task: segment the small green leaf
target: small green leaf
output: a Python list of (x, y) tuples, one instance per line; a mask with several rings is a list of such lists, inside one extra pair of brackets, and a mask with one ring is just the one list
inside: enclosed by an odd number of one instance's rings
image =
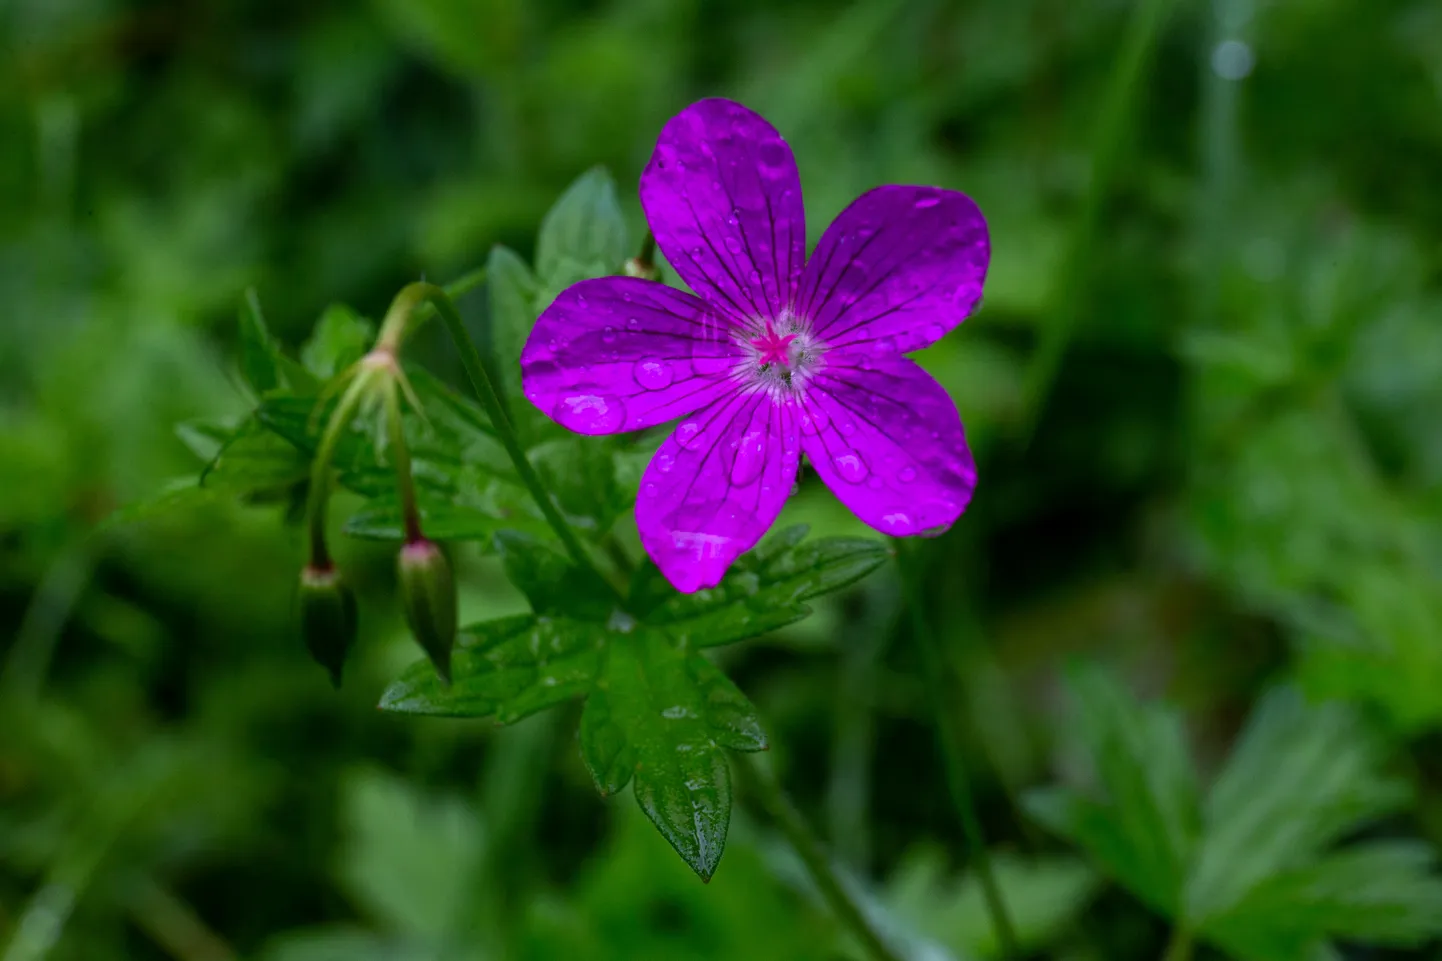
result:
[(599, 671), (601, 651), (607, 632), (597, 625), (567, 619), (520, 615), (464, 627), (452, 658), (452, 684), (443, 685), (428, 661), (418, 661), (384, 692), (379, 706), (384, 710), (402, 713), (463, 717), (496, 717), (501, 723), (511, 723), (537, 711), (589, 693)]
[(764, 738), (748, 701), (696, 652), (681, 650), (660, 634), (644, 631), (609, 643), (602, 674), (583, 711), (580, 738), (583, 759), (602, 794), (614, 794), (633, 781), (637, 802), (671, 845), (703, 880), (710, 878), (724, 849), (731, 807), (730, 772), (722, 744), (753, 750), (764, 747)]
[(239, 312), (241, 371), (244, 378), (258, 397), (269, 391), (288, 386), (298, 390), (312, 390), (317, 386), (314, 377), (299, 364), (285, 356), (280, 344), (270, 333), (264, 319), (257, 294), (253, 288), (246, 291)]
[(201, 475), (200, 486), (242, 495), (271, 494), (307, 480), (310, 466), (309, 458), (301, 453), (293, 446), (252, 419), (244, 425), (227, 441)]
[[(484, 491), (416, 485), (416, 501), (424, 532), (433, 539), (445, 541), (467, 540), (480, 541), (488, 548), (495, 535), (502, 531), (519, 531), (545, 536), (550, 527), (530, 508), (523, 493), (508, 485), (494, 483)], [(363, 539), (400, 541), (405, 535), (402, 510), (394, 490), (381, 490), (346, 520), (343, 529), (346, 534)], [(357, 478), (347, 474), (352, 486), (369, 488), (376, 483), (385, 485), (386, 476)]]
[(374, 324), (346, 305), (333, 303), (325, 309), (311, 336), (301, 348), (300, 356), (305, 368), (322, 381), (328, 380), (364, 356), (375, 336)]
[(803, 619), (811, 610), (803, 601), (847, 587), (884, 563), (891, 555), (884, 542), (858, 538), (826, 538), (803, 542), (808, 529), (803, 524), (777, 533), (738, 560), (718, 587), (686, 595), (675, 593), (649, 562), (638, 573), (631, 590), (632, 607), (647, 611), (645, 622), (660, 627), (672, 636), (697, 646), (717, 646), (761, 635)]
[(1198, 788), (1178, 715), (1166, 708), (1142, 706), (1111, 676), (1094, 670), (1073, 673), (1069, 684), (1077, 706), (1075, 725), (1095, 770), (1097, 785), (1087, 793), (1057, 790), (1034, 792), (1025, 799), (1028, 811), (1045, 826), (1081, 846), (1103, 873), (1116, 879), (1147, 904), (1172, 917), (1179, 915), (1185, 870), (1200, 828)]
[(519, 358), (538, 316), (539, 286), (529, 267), (521, 257), (504, 246), (494, 246), (486, 264), (489, 305), (488, 323), (483, 341), (490, 371), (497, 381), (496, 385), (509, 414), (524, 438), (529, 436), (541, 413), (523, 396)]
[(175, 427), (176, 436), (199, 458), (207, 462), (213, 460), (220, 450), (236, 433), (239, 427), (234, 419), (196, 419), (179, 423)]
[(634, 490), (628, 494), (618, 483), (616, 456), (617, 444), (610, 438), (572, 436), (543, 443), (532, 448), (528, 453), (546, 489), (552, 492), (558, 505), (576, 528), (593, 539), (607, 532), (617, 517), (631, 508), (634, 501)]
[(613, 180), (605, 168), (595, 167), (583, 174), (563, 194), (543, 219), (537, 240), (536, 267), (538, 275), (552, 298), (567, 286), (580, 280), (618, 272), (630, 252), (626, 225), (617, 198)]
[[(533, 537), (518, 532), (506, 531), (496, 535), (497, 548), (503, 557), (507, 578), (526, 596), (536, 614), (569, 616), (598, 623), (607, 623), (615, 611), (615, 595), (593, 570), (577, 568), (567, 557)], [(628, 621), (628, 616), (618, 615)]]

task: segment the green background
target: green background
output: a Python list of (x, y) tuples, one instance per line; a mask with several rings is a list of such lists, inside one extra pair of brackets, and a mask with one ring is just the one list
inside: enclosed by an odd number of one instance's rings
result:
[[(1178, 709), (1205, 783), (1263, 692), (1282, 682), (1353, 706), (1413, 799), (1371, 832), (1442, 841), (1442, 6), (1428, 0), (1213, 0), (783, 3), (766, 0), (387, 0), (340, 2), (9, 0), (0, 3), (0, 950), (5, 961), (142, 959), (827, 958), (854, 955), (762, 822), (741, 806), (716, 880), (703, 888), (625, 799), (598, 801), (575, 751), (573, 710), (516, 725), (396, 718), (373, 710), (382, 689), (415, 655), (395, 607), (389, 549), (348, 542), (337, 548), (362, 595), (363, 635), (339, 695), (305, 656), (289, 618), (302, 540), (279, 506), (200, 505), (142, 522), (96, 529), (101, 519), (199, 467), (174, 425), (249, 409), (237, 365), (236, 306), (255, 286), (273, 331), (294, 349), (327, 305), (341, 300), (374, 319), (406, 281), (458, 277), (502, 242), (530, 256), (541, 215), (591, 165), (610, 168), (637, 237), (635, 181), (665, 120), (699, 96), (731, 95), (767, 116), (797, 152), (813, 239), (851, 198), (877, 183), (929, 183), (969, 192), (989, 218), (995, 252), (981, 312), (921, 358), (956, 398), (981, 469), (974, 506), (911, 575), (961, 677), (950, 704), (994, 847), (1019, 861), (1015, 897), (1030, 906), (1036, 957), (1156, 958), (1167, 926), (1132, 894), (1058, 855), (1065, 850), (1017, 801), (1028, 788), (1081, 777), (1061, 674), (1073, 660), (1109, 663), (1130, 690)], [(957, 884), (967, 860), (934, 742), (894, 567), (885, 568), (796, 627), (728, 651), (722, 663), (766, 718), (776, 768), (842, 861), (874, 881), (879, 899), (958, 957), (993, 954), (975, 890)], [(459, 552), (463, 622), (524, 609), (493, 558)], [(812, 477), (785, 514), (827, 534), (863, 531)], [(453, 354), (433, 329), (415, 349), (438, 376), (458, 380)], [(485, 297), (462, 300), (468, 321), (485, 328)]]

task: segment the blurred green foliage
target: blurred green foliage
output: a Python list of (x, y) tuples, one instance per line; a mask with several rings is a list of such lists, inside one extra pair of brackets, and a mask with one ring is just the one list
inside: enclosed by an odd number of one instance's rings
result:
[[(1431, 850), (1442, 838), (1442, 130), (1442, 14), (1434, 0), (861, 0), (849, 4), (705, 0), (386, 0), (292, 4), (259, 0), (6, 0), (0, 9), (0, 959), (108, 959), (832, 958), (858, 955), (769, 830), (739, 814), (714, 882), (704, 887), (627, 802), (597, 803), (565, 709), (511, 727), (376, 713), (380, 693), (414, 656), (395, 603), (392, 549), (353, 537), (336, 546), (361, 598), (363, 631), (339, 695), (309, 661), (290, 621), (303, 540), (292, 522), (313, 436), (311, 407), (268, 397), (248, 429), (274, 356), (289, 356), (281, 385), (302, 392), (354, 359), (394, 290), (421, 275), (441, 282), (488, 264), (490, 284), (459, 302), (481, 340), (595, 267), (554, 254), (590, 242), (601, 261), (628, 254), (643, 225), (632, 187), (664, 120), (699, 95), (732, 95), (768, 116), (796, 149), (815, 236), (856, 193), (881, 182), (927, 182), (968, 191), (989, 217), (995, 249), (984, 310), (921, 359), (956, 397), (981, 466), (981, 488), (961, 524), (925, 549), (921, 593), (951, 659), (952, 711), (1027, 952), (1075, 960), (1158, 957), (1166, 946), (1252, 959), (1436, 956), (1424, 946), (1368, 955), (1346, 943), (1421, 944), (1438, 932)], [(910, 957), (996, 957), (938, 759), (894, 568), (889, 566), (764, 641), (724, 648), (718, 660), (756, 706), (786, 781), (827, 838), (867, 908)], [(407, 424), (417, 456), (497, 464), (447, 345), (429, 329), (412, 352), (428, 419)], [(538, 463), (573, 517), (627, 534), (606, 487), (636, 482), (623, 444), (600, 467), (569, 447)], [(544, 216), (568, 185), (598, 164), (613, 172), (628, 233), (571, 238)], [(464, 624), (527, 613), (495, 557), (465, 546), (455, 554)], [(513, 490), (486, 470), (456, 478), (433, 471), (450, 538), (491, 538), (486, 512)], [(816, 537), (863, 533), (813, 478), (780, 523), (810, 522)], [(272, 342), (240, 333), (248, 286), (257, 289)], [(373, 500), (353, 532), (393, 537), (397, 518)], [(166, 488), (170, 510), (103, 519)], [(1076, 657), (1110, 666), (1078, 675), (1067, 698), (1058, 668)], [(356, 488), (376, 461), (356, 436)], [(211, 498), (192, 494), (204, 463)]]

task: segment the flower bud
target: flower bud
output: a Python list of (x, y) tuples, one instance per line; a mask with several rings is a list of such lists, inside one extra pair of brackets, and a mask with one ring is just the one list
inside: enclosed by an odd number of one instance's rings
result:
[(342, 669), (347, 655), (356, 638), (358, 622), (355, 596), (334, 567), (318, 567), (307, 565), (301, 573), (298, 601), (298, 618), (303, 639), (312, 658), (329, 672), (334, 686), (340, 688)]
[(449, 684), (451, 653), (457, 631), (457, 600), (454, 580), (450, 566), (439, 547), (429, 539), (422, 538), (404, 544), (399, 554), (398, 569), (400, 593), (407, 621), (413, 635), (432, 661), (440, 677)]

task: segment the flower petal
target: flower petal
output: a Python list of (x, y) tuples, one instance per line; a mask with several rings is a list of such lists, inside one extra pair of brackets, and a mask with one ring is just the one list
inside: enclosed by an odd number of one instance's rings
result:
[(642, 477), (636, 508), (636, 519), (642, 543), (663, 574), (678, 590), (688, 593), (718, 584), (735, 558), (755, 545), (776, 519), (795, 481), (800, 455), (794, 407), (774, 404), (764, 392), (736, 393), (682, 422), (656, 453)]
[(803, 450), (823, 481), (862, 520), (881, 532), (898, 536), (939, 533), (955, 521), (969, 502), (976, 480), (976, 470), (955, 405), (944, 389), (915, 363), (904, 357), (879, 359), (857, 358), (869, 366), (843, 367), (831, 362), (808, 384), (800, 414)]
[(792, 303), (805, 260), (805, 221), (799, 177), (791, 149), (767, 121), (740, 104), (724, 99), (707, 99), (687, 107), (664, 127), (640, 183), (641, 202), (660, 249), (684, 281), (712, 305), (740, 320), (776, 317)]
[(990, 257), (988, 226), (973, 200), (960, 192), (920, 186), (882, 186), (865, 193), (844, 210), (827, 229), (807, 265), (797, 301), (801, 315), (811, 318), (813, 333), (835, 351), (908, 352), (930, 345), (965, 319), (979, 302)]
[(579, 282), (563, 291), (539, 318), (521, 354), (523, 388), (528, 400), (562, 426), (582, 434), (605, 434), (643, 429), (695, 411), (735, 388), (728, 375), (743, 354), (720, 318), (700, 299), (659, 283), (626, 277), (606, 277)]

